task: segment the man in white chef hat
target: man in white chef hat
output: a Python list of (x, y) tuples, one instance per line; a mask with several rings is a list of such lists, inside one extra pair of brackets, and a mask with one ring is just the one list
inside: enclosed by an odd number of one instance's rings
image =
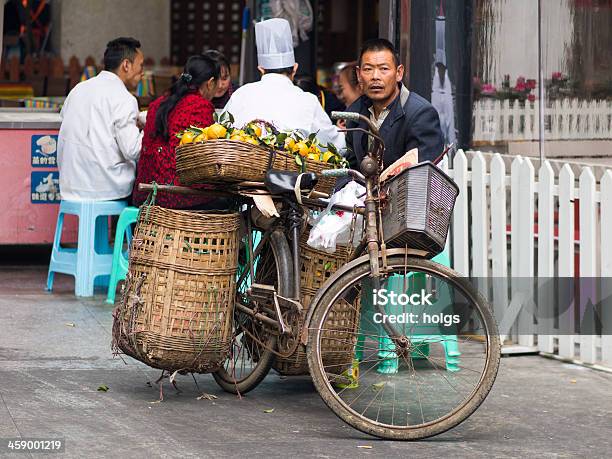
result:
[(258, 82), (246, 84), (233, 93), (224, 109), (234, 116), (236, 126), (241, 126), (255, 119), (270, 121), (279, 130), (289, 130), (300, 129), (310, 133), (318, 132), (317, 137), (322, 144), (331, 142), (339, 149), (345, 147), (345, 138), (331, 122), (315, 95), (305, 92), (292, 83), (299, 65), (295, 62), (292, 36), (289, 22), (285, 19), (276, 18), (256, 23), (255, 28), (258, 63), (258, 68), (263, 78)]

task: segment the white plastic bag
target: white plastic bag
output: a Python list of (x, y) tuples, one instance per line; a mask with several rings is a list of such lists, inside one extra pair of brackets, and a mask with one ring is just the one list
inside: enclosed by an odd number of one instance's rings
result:
[(358, 206), (363, 206), (365, 199), (365, 188), (356, 182), (352, 181), (330, 197), (330, 201), (327, 208), (317, 218), (310, 233), (307, 244), (316, 249), (331, 253), (335, 252), (337, 244), (347, 244), (350, 242), (354, 245), (358, 244), (362, 237), (362, 215), (356, 216), (356, 223), (353, 241), (349, 241), (353, 213), (351, 212), (332, 210), (333, 204), (338, 204), (349, 207)]

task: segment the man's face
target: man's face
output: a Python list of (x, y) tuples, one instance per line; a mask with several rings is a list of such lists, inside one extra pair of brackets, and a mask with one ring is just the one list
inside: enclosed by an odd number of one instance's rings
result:
[(367, 97), (374, 101), (384, 101), (393, 97), (397, 89), (397, 84), (402, 80), (404, 70), (403, 65), (396, 66), (392, 52), (386, 49), (384, 50), (374, 50), (365, 52), (362, 57), (359, 69), (360, 82)]
[(124, 81), (129, 90), (134, 90), (137, 88), (139, 83), (142, 79), (144, 74), (144, 58), (143, 53), (138, 49), (132, 62), (127, 59), (122, 63), (123, 68), (125, 72), (125, 79)]
[(231, 82), (231, 78), (229, 69), (225, 66), (221, 66), (220, 72), (220, 76), (218, 82), (217, 88), (214, 97), (222, 97), (228, 90)]

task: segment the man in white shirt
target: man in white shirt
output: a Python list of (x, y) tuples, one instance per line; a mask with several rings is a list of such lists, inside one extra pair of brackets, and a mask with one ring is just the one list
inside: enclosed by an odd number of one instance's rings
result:
[(331, 122), (315, 95), (305, 92), (292, 83), (298, 67), (294, 57), (293, 44), (289, 22), (285, 19), (275, 18), (255, 24), (259, 70), (262, 75), (261, 81), (247, 84), (234, 92), (224, 109), (234, 116), (236, 126), (241, 126), (255, 119), (260, 119), (271, 122), (279, 130), (289, 130), (300, 129), (309, 133), (318, 132), (317, 137), (321, 144), (332, 142), (338, 149), (345, 148), (345, 138)]
[(128, 91), (135, 89), (142, 78), (144, 57), (138, 41), (132, 38), (118, 38), (108, 43), (104, 56), (104, 70), (98, 76), (77, 84), (67, 97), (61, 112), (62, 121), (58, 142), (58, 162), (61, 198), (65, 200), (113, 200), (127, 197), (131, 194), (135, 176), (136, 165), (141, 149), (142, 134), (137, 124), (138, 108), (137, 99)]

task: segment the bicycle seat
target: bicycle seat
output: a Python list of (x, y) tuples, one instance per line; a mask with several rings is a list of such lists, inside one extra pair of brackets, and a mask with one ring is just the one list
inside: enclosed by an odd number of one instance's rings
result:
[(265, 179), (265, 186), (270, 193), (280, 195), (290, 195), (294, 197), (296, 196), (296, 191), (305, 190), (311, 190), (317, 184), (317, 176), (313, 173), (301, 173), (288, 171), (284, 171), (271, 169), (267, 171)]

